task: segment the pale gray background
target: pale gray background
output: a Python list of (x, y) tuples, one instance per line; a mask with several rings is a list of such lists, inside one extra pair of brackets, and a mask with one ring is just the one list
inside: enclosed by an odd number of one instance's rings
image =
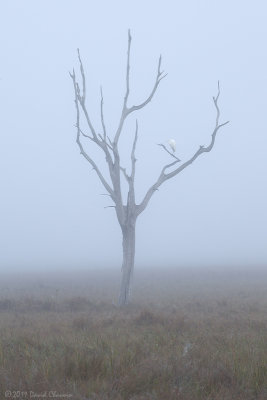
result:
[(137, 266), (198, 266), (267, 265), (266, 235), (267, 217), (266, 207), (267, 137), (266, 117), (267, 103), (267, 9), (265, 1), (224, 0), (150, 1), (65, 1), (0, 1), (0, 125), (1, 133), (0, 156), (1, 211), (0, 234), (1, 247), (0, 264), (2, 269), (32, 268), (90, 268), (121, 265), (121, 236), (113, 209), (103, 209), (109, 203), (95, 174), (79, 153), (75, 140), (75, 115), (72, 83), (68, 74), (74, 65), (78, 72), (76, 48), (80, 48), (87, 76), (88, 104), (92, 119), (99, 129), (99, 86), (103, 84), (107, 128), (111, 137), (118, 122), (124, 93), (127, 40), (127, 28), (132, 31), (131, 84), (130, 104), (142, 101), (148, 94), (154, 82), (158, 55), (162, 53), (163, 67), (168, 73), (151, 104), (132, 118), (125, 128), (121, 148), (126, 157), (129, 150), (128, 139), (132, 141), (134, 117), (138, 116), (140, 132), (137, 148), (137, 196), (139, 201), (170, 157), (156, 144), (172, 137), (177, 140), (177, 155), (185, 160), (192, 155), (200, 144), (208, 145), (214, 124), (215, 112), (212, 100), (220, 78), (222, 91), (220, 101), (222, 121), (230, 119), (232, 124), (221, 130), (213, 152), (202, 156), (179, 176), (164, 184), (152, 199), (149, 207), (137, 222)]

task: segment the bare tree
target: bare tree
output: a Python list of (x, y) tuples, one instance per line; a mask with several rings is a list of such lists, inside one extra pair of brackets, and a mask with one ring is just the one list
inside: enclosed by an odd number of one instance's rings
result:
[[(153, 98), (161, 81), (166, 75), (161, 69), (161, 55), (159, 58), (155, 82), (149, 96), (140, 104), (129, 106), (128, 101), (130, 90), (130, 84), (129, 80), (130, 70), (130, 63), (131, 37), (130, 31), (128, 31), (128, 42), (126, 76), (126, 89), (119, 123), (112, 139), (107, 134), (103, 111), (103, 94), (101, 88), (101, 95), (100, 112), (102, 128), (102, 133), (97, 133), (91, 121), (86, 105), (86, 80), (82, 61), (78, 49), (78, 56), (82, 81), (81, 88), (77, 80), (75, 72), (70, 73), (73, 83), (75, 98), (77, 135), (76, 139), (80, 152), (93, 168), (114, 204), (109, 207), (114, 207), (116, 214), (122, 233), (123, 260), (122, 265), (122, 276), (118, 303), (120, 306), (128, 304), (129, 298), (131, 280), (134, 267), (135, 251), (135, 233), (136, 221), (138, 217), (146, 208), (152, 196), (164, 182), (177, 175), (196, 160), (200, 155), (211, 151), (214, 145), (217, 134), (220, 128), (229, 122), (220, 123), (220, 110), (218, 105), (218, 101), (220, 94), (220, 87), (218, 82), (218, 91), (217, 95), (213, 100), (216, 110), (216, 117), (215, 126), (211, 136), (211, 143), (207, 146), (200, 146), (190, 159), (178, 166), (176, 165), (181, 161), (162, 144), (159, 145), (174, 158), (174, 161), (164, 166), (161, 171), (157, 179), (147, 191), (142, 201), (137, 205), (135, 198), (135, 182), (136, 160), (135, 153), (138, 136), (138, 123), (136, 119), (135, 134), (131, 151), (131, 173), (127, 174), (126, 169), (122, 167), (120, 159), (119, 146), (119, 142), (125, 121), (131, 114), (145, 107)], [(110, 179), (107, 180), (99, 167), (84, 148), (81, 140), (81, 136), (95, 143), (102, 151), (107, 162)], [(121, 181), (122, 175), (127, 182), (128, 192), (126, 204), (124, 204), (122, 194)], [(90, 133), (88, 134), (81, 129), (81, 117), (85, 118)]]

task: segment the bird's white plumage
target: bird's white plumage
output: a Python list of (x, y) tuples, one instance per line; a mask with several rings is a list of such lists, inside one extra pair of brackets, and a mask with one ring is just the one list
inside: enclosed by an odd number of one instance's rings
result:
[(177, 151), (176, 150), (176, 141), (173, 139), (169, 139), (168, 142), (173, 152)]

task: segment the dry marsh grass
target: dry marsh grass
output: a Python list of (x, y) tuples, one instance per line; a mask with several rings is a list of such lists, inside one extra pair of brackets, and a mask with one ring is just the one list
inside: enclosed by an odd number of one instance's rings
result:
[(156, 270), (151, 279), (149, 271), (137, 272), (133, 292), (133, 303), (125, 309), (119, 309), (112, 303), (116, 298), (119, 275), (113, 271), (105, 271), (71, 274), (45, 276), (31, 274), (17, 281), (14, 277), (3, 277), (0, 301), (0, 398), (4, 400), (6, 391), (10, 390), (13, 398), (30, 398), (30, 393), (49, 396), (53, 390), (59, 395), (71, 395), (70, 399), (85, 400), (205, 400), (263, 400), (267, 398), (267, 271), (236, 271), (172, 270), (164, 271)]

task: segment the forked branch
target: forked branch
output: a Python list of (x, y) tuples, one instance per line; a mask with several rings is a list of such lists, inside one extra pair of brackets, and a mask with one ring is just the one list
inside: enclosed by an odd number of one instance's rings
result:
[[(112, 154), (108, 151), (113, 149), (107, 142), (106, 139), (106, 129), (104, 121), (103, 108), (103, 99), (102, 88), (101, 91), (101, 120), (103, 131), (103, 137), (101, 134), (97, 134), (89, 116), (85, 103), (86, 99), (86, 80), (83, 65), (81, 58), (79, 48), (78, 51), (78, 58), (80, 66), (80, 70), (82, 79), (82, 94), (80, 89), (79, 84), (76, 79), (75, 71), (73, 69), (73, 73), (70, 73), (73, 83), (75, 96), (75, 100), (76, 110), (78, 117), (77, 121), (76, 126), (79, 132), (79, 143), (77, 142), (81, 150), (82, 144), (80, 140), (80, 132), (85, 138), (89, 139), (101, 148), (105, 155), (110, 171), (111, 171), (113, 167), (113, 163), (111, 155)], [(85, 118), (88, 126), (92, 136), (84, 133), (80, 126), (80, 108)], [(90, 163), (89, 158), (93, 161), (87, 153), (87, 159)], [(84, 148), (83, 151), (85, 153)], [(100, 180), (103, 181), (103, 179)]]
[(134, 105), (129, 108), (127, 104), (130, 92), (130, 61), (131, 39), (130, 29), (128, 32), (128, 44), (127, 55), (126, 78), (126, 90), (124, 98), (123, 108), (122, 109), (121, 116), (118, 128), (115, 135), (114, 142), (114, 146), (117, 146), (122, 130), (124, 123), (126, 119), (131, 113), (140, 109), (146, 106), (153, 98), (156, 91), (161, 80), (166, 77), (167, 73), (165, 75), (163, 70), (161, 72), (161, 62), (162, 58), (160, 55), (158, 63), (157, 73), (154, 85), (150, 94), (147, 99), (138, 105)]
[(134, 105), (128, 109), (128, 114), (129, 114), (142, 108), (146, 106), (152, 99), (154, 95), (161, 80), (165, 78), (167, 75), (167, 73), (164, 74), (164, 71), (161, 71), (161, 61), (162, 59), (161, 54), (159, 58), (158, 65), (157, 74), (153, 89), (152, 90), (150, 94), (144, 102), (143, 102), (138, 105)]
[(95, 139), (88, 136), (89, 135), (84, 134), (80, 127), (80, 118), (79, 101), (77, 89), (77, 85), (76, 81), (75, 72), (73, 71), (74, 72), (70, 75), (73, 81), (75, 97), (74, 103), (75, 101), (76, 115), (76, 126), (77, 130), (76, 141), (79, 147), (80, 151), (80, 152), (83, 156), (91, 165), (96, 172), (101, 182), (110, 195), (113, 200), (114, 198), (114, 191), (105, 179), (103, 175), (98, 167), (91, 157), (86, 153), (80, 140), (80, 136), (81, 134), (91, 139), (91, 141)]
[(229, 123), (229, 121), (219, 124), (220, 116), (220, 110), (218, 104), (220, 93), (220, 85), (218, 81), (218, 92), (216, 97), (213, 97), (213, 101), (216, 109), (216, 117), (215, 126), (213, 132), (211, 136), (211, 140), (210, 144), (206, 147), (202, 145), (199, 148), (191, 158), (179, 167), (168, 173), (165, 172), (171, 167), (175, 165), (179, 161), (177, 160), (169, 165), (164, 166), (157, 180), (148, 190), (145, 196), (141, 202), (138, 207), (138, 215), (145, 209), (154, 193), (165, 181), (177, 175), (190, 165), (202, 154), (206, 152), (210, 152), (214, 145), (218, 131), (221, 128)]

